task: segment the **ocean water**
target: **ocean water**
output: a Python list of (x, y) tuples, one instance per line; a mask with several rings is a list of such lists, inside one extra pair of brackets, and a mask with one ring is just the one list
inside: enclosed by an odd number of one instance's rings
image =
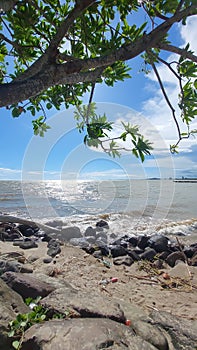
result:
[(7, 214), (27, 218), (39, 222), (46, 223), (50, 221), (50, 225), (61, 227), (69, 225), (75, 225), (79, 226), (82, 232), (87, 227), (96, 223), (101, 217), (109, 221), (110, 231), (118, 235), (129, 234), (139, 234), (143, 233), (152, 234), (156, 232), (176, 234), (197, 234), (197, 183), (177, 183), (170, 180), (151, 180), (109, 181), (46, 181), (38, 182), (0, 181), (0, 213)]

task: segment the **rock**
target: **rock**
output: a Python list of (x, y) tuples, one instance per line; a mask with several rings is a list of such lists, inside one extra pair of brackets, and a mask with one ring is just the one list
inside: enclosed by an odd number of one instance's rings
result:
[(58, 240), (54, 239), (51, 239), (48, 243), (47, 248), (48, 246), (47, 255), (48, 255), (52, 257), (54, 257), (61, 252), (60, 244)]
[(6, 283), (1, 279), (0, 280), (0, 349), (5, 350), (12, 350), (11, 343), (12, 342), (11, 338), (8, 338), (8, 323), (16, 318), (17, 314), (21, 313), (25, 313), (29, 312), (29, 308), (27, 306), (23, 301), (21, 296), (8, 287)]
[(102, 254), (101, 250), (98, 250), (94, 251), (92, 255), (94, 256), (92, 257), (95, 257), (97, 259), (102, 259), (103, 258), (103, 254)]
[(137, 254), (135, 250), (127, 249), (127, 254), (135, 261), (139, 261), (140, 260), (140, 256)]
[(61, 232), (62, 233), (56, 233), (56, 237), (60, 239), (61, 241), (66, 242), (70, 240), (72, 238), (78, 238), (82, 237), (82, 236), (81, 232), (79, 228), (75, 226), (71, 227), (67, 227), (62, 229)]
[(88, 226), (90, 227), (87, 227), (84, 233), (84, 236), (96, 236), (96, 229), (92, 228), (94, 227)]
[(169, 255), (168, 256), (166, 259), (167, 264), (172, 267), (174, 267), (177, 260), (180, 260), (185, 261), (185, 258), (182, 252), (181, 251), (178, 251), (174, 252)]
[(145, 253), (140, 254), (140, 258), (143, 260), (145, 260), (152, 261), (156, 255), (157, 253), (154, 249), (150, 248), (148, 248), (143, 252)]
[(138, 238), (138, 242), (137, 245), (139, 248), (144, 250), (148, 245), (148, 242), (150, 237), (146, 236), (141, 236)]
[(141, 320), (137, 320), (137, 321), (132, 322), (132, 329), (134, 330), (135, 334), (139, 336), (146, 341), (151, 344), (157, 349), (162, 350), (169, 350), (168, 342), (166, 338), (162, 332), (155, 326)]
[(55, 232), (54, 234), (52, 233), (48, 234), (50, 233), (44, 233), (43, 237), (42, 238), (43, 243), (44, 242), (48, 242), (55, 237)]
[(134, 262), (134, 261), (131, 256), (127, 255), (128, 256), (122, 256), (114, 258), (113, 261), (114, 265), (122, 265), (131, 266)]
[(54, 260), (51, 258), (47, 258), (49, 257), (45, 258), (44, 257), (43, 262), (47, 264), (52, 262)]
[(167, 237), (160, 235), (154, 235), (149, 238), (148, 245), (152, 248), (157, 252), (160, 253), (165, 251), (168, 250), (168, 243), (169, 241)]
[(104, 228), (109, 229), (109, 227), (108, 223), (104, 220), (101, 220), (96, 223), (96, 227), (100, 227)]
[(19, 243), (19, 247), (22, 249), (27, 249), (38, 248), (38, 244), (34, 241), (30, 240), (28, 241), (26, 241)]
[(163, 311), (156, 312), (158, 311), (153, 311), (150, 316), (152, 320), (151, 323), (152, 324), (158, 327), (162, 330), (166, 331), (171, 338), (172, 343), (174, 347), (174, 349), (181, 350), (181, 349), (188, 350), (193, 350), (196, 348), (197, 340), (197, 321), (195, 320), (188, 320), (177, 317), (169, 313)]
[(166, 260), (166, 258), (173, 252), (171, 250), (167, 250), (167, 251), (162, 252), (159, 254), (158, 255), (158, 259), (165, 260)]
[(183, 250), (183, 251), (187, 258), (192, 258), (196, 253), (197, 255), (197, 247), (193, 246), (195, 247), (188, 247)]
[(14, 260), (10, 260), (4, 259), (6, 260), (0, 260), (0, 275), (2, 275), (4, 273), (9, 271), (14, 272), (31, 273), (33, 272), (33, 269), (29, 266), (22, 264)]
[(69, 242), (71, 244), (75, 246), (77, 246), (81, 248), (85, 248), (89, 246), (89, 243), (87, 239), (88, 238), (82, 237), (78, 238), (71, 238)]
[(190, 260), (190, 264), (193, 266), (197, 266), (197, 255), (195, 254)]
[(6, 272), (0, 277), (2, 278), (4, 282), (6, 282), (8, 286), (23, 297), (23, 299), (30, 297), (34, 299), (39, 296), (44, 297), (46, 296), (54, 290), (53, 286), (47, 283), (27, 274), (20, 273), (14, 272)]
[(115, 258), (120, 256), (124, 256), (127, 255), (127, 250), (123, 247), (119, 245), (115, 246), (110, 246), (110, 249), (112, 257)]
[(93, 317), (91, 318), (101, 317), (111, 319), (124, 323), (125, 319), (124, 313), (119, 304), (119, 303), (106, 295), (102, 295), (91, 291), (92, 290), (77, 290), (68, 285), (64, 287), (56, 290), (40, 301), (40, 303), (43, 307), (47, 309), (50, 315), (57, 313), (65, 313), (68, 309), (74, 317)]
[(129, 236), (128, 241), (133, 247), (136, 247), (138, 243), (138, 238), (133, 236), (134, 237), (130, 237)]
[(86, 240), (87, 240), (89, 244), (94, 244), (96, 240), (96, 237), (94, 236), (86, 236)]
[(156, 348), (149, 343), (134, 334), (131, 328), (110, 320), (98, 318), (85, 318), (81, 319), (59, 320), (54, 320), (35, 325), (25, 332), (22, 345), (21, 350), (55, 350), (53, 349), (62, 350), (68, 349), (77, 350), (97, 350), (102, 349), (125, 350), (129, 349), (136, 350), (156, 350)]
[(23, 224), (19, 224), (21, 225), (17, 225), (19, 226), (17, 227), (20, 232), (21, 232), (23, 236), (28, 237), (32, 236), (33, 235), (38, 231), (39, 231), (39, 227), (35, 226), (34, 227), (27, 225)]

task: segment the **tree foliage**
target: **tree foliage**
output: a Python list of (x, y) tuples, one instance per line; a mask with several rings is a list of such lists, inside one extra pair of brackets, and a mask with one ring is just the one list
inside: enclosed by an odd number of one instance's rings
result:
[[(108, 121), (106, 116), (97, 116), (93, 101), (95, 84), (105, 84), (112, 87), (118, 81), (123, 81), (130, 77), (130, 72), (133, 57), (141, 56), (144, 61), (144, 68), (142, 74), (147, 74), (152, 67), (176, 125), (178, 134), (177, 143), (171, 146), (171, 151), (176, 153), (178, 144), (183, 138), (187, 138), (197, 130), (190, 130), (190, 124), (197, 113), (197, 99), (196, 86), (197, 58), (188, 45), (184, 48), (178, 47), (174, 43), (169, 41), (168, 35), (171, 28), (178, 24), (184, 25), (189, 17), (197, 14), (197, 0), (77, 0), (73, 1), (67, 0), (0, 0), (0, 106), (9, 109), (13, 117), (18, 117), (23, 113), (30, 112), (34, 118), (33, 123), (34, 133), (43, 136), (47, 128), (46, 121), (47, 109), (55, 107), (58, 111), (63, 104), (66, 108), (72, 105), (77, 107), (76, 117), (78, 126), (80, 131), (85, 130), (86, 135), (83, 141), (90, 146), (102, 147), (104, 151), (113, 156), (120, 155), (121, 150), (125, 149), (120, 141), (130, 140), (132, 153), (143, 160), (145, 155), (150, 153), (152, 148), (150, 143), (140, 134), (137, 126), (122, 124), (124, 131), (119, 137), (110, 138), (110, 133), (114, 125)], [(179, 85), (179, 105), (180, 115), (177, 116), (176, 107), (172, 104), (159, 74), (158, 65), (165, 65), (173, 74)], [(169, 62), (165, 59), (167, 52), (178, 54), (177, 62)], [(90, 93), (89, 103), (87, 107), (82, 106), (82, 99), (85, 93)], [(182, 132), (180, 127), (179, 118), (187, 125), (187, 132)], [(137, 15), (139, 19), (147, 19), (135, 21)]]

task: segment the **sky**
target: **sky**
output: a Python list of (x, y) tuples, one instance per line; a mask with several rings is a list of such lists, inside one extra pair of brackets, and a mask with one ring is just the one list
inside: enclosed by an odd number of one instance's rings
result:
[[(121, 121), (140, 125), (140, 131), (153, 143), (154, 149), (151, 156), (147, 157), (144, 163), (127, 153), (123, 154), (121, 158), (111, 158), (99, 149), (96, 151), (85, 146), (83, 142), (83, 137), (76, 128), (76, 123), (73, 118), (73, 109), (57, 111), (53, 109), (47, 112), (47, 124), (52, 127), (43, 138), (33, 135), (32, 124), (32, 117), (26, 113), (17, 118), (12, 118), (9, 111), (4, 108), (0, 110), (1, 129), (0, 146), (0, 180), (49, 180), (74, 179), (81, 180), (130, 179), (159, 177), (163, 178), (176, 177), (197, 177), (197, 144), (196, 139), (192, 138), (181, 143), (179, 154), (173, 156), (169, 150), (169, 145), (175, 143), (177, 139), (177, 132), (169, 108), (164, 100), (153, 73), (145, 77), (140, 71), (143, 67), (141, 59), (137, 58), (130, 62), (132, 78), (116, 84), (113, 88), (101, 85), (96, 88), (94, 99), (96, 103), (98, 114), (106, 113), (109, 119), (114, 122), (114, 131), (112, 136), (117, 136), (121, 131)], [(197, 16), (189, 19), (185, 27), (176, 26), (171, 33), (176, 42), (184, 47), (189, 40), (192, 51), (197, 52), (197, 43), (195, 36), (197, 25)], [(171, 101), (176, 105), (177, 101), (178, 87), (164, 65), (158, 68)], [(168, 57), (169, 61), (175, 60), (176, 56), (172, 55)], [(197, 129), (197, 120), (193, 122), (192, 128)], [(83, 101), (87, 103), (87, 96)]]

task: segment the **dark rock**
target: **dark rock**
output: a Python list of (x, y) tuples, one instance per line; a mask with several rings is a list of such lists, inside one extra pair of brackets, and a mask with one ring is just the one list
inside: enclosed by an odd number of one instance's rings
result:
[(28, 237), (29, 237), (35, 234), (39, 229), (39, 227), (35, 226), (34, 227), (27, 225), (23, 224), (19, 224), (21, 225), (17, 225), (19, 226), (17, 227), (20, 232), (21, 232), (23, 236)]
[(19, 247), (23, 249), (28, 249), (37, 248), (38, 246), (38, 245), (35, 241), (29, 240), (30, 241), (26, 241), (19, 243)]
[(132, 328), (127, 327), (111, 320), (96, 318), (95, 319), (89, 318), (84, 319), (58, 320), (54, 320), (35, 325), (25, 332), (25, 333), (21, 350), (51, 350), (55, 349), (62, 350), (68, 349), (77, 350), (90, 350), (103, 349), (124, 350), (128, 349), (143, 350), (156, 350), (156, 348), (146, 341), (139, 337), (134, 335)]
[(92, 255), (95, 251), (95, 247), (91, 245), (90, 245), (86, 247), (82, 247), (83, 250), (87, 253)]
[(121, 238), (118, 239), (113, 242), (112, 241), (112, 245), (119, 245), (125, 247), (123, 248), (127, 248), (128, 244), (128, 242)]
[(84, 236), (96, 236), (96, 229), (92, 228), (94, 227), (88, 226), (90, 227), (87, 227), (84, 233)]
[(69, 242), (71, 244), (75, 246), (77, 246), (81, 248), (84, 248), (89, 246), (89, 243), (87, 239), (83, 237), (79, 237), (81, 238), (71, 238)]
[(60, 253), (61, 253), (61, 249), (59, 245), (55, 247), (53, 247), (51, 246), (47, 251), (47, 255), (51, 256), (53, 258)]
[(148, 242), (148, 245), (152, 248), (157, 252), (159, 253), (167, 250), (168, 248), (168, 243), (169, 241), (167, 237), (160, 235), (153, 235), (155, 236), (151, 236)]
[(134, 261), (131, 256), (127, 255), (128, 256), (122, 256), (114, 258), (113, 261), (114, 265), (122, 265), (131, 266), (134, 262)]
[(103, 256), (108, 256), (110, 254), (110, 250), (108, 246), (107, 245), (102, 243), (103, 244), (98, 244), (97, 246), (101, 252)]
[(54, 287), (47, 283), (27, 274), (11, 272), (6, 272), (0, 277), (2, 278), (4, 282), (6, 282), (8, 286), (23, 297), (23, 299), (30, 297), (34, 299), (39, 296), (44, 297), (46, 296), (54, 290)]
[(134, 251), (136, 250), (127, 249), (127, 252), (130, 257), (135, 261), (139, 261), (140, 260), (140, 256)]
[(177, 260), (180, 260), (185, 261), (185, 258), (182, 252), (180, 251), (176, 251), (174, 252), (169, 255), (168, 256), (166, 259), (167, 264), (172, 267), (174, 267)]
[(163, 252), (159, 254), (158, 255), (158, 259), (165, 260), (166, 260), (166, 258), (173, 252), (170, 250), (168, 250)]
[(129, 236), (128, 241), (133, 247), (136, 247), (138, 243), (138, 238), (136, 237), (130, 237)]
[(44, 257), (43, 262), (47, 264), (52, 262), (53, 259), (51, 258), (45, 258)]
[(60, 243), (59, 241), (55, 239), (51, 239), (48, 243), (47, 248), (48, 246), (47, 255), (48, 255), (52, 257), (54, 257), (61, 252)]
[(13, 349), (11, 345), (13, 339), (9, 338), (8, 335), (9, 329), (8, 325), (10, 321), (14, 320), (19, 313), (27, 313), (29, 312), (29, 308), (27, 306), (23, 301), (21, 296), (8, 287), (6, 283), (1, 279), (0, 280), (0, 349), (5, 350), (9, 350)]
[(100, 227), (104, 228), (109, 229), (109, 227), (108, 223), (104, 220), (101, 220), (96, 223), (96, 227)]
[(197, 255), (196, 254), (191, 258), (190, 263), (192, 266), (197, 266)]
[(143, 252), (145, 253), (140, 254), (140, 258), (143, 260), (145, 260), (152, 261), (156, 255), (157, 253), (154, 249), (150, 248), (148, 248)]
[(183, 251), (187, 258), (192, 258), (196, 252), (197, 255), (197, 247), (193, 246), (195, 247), (188, 247), (183, 250)]
[(50, 234), (46, 233), (45, 232), (42, 238), (42, 241), (47, 242), (48, 242), (52, 239), (54, 238), (55, 234), (51, 233)]
[(67, 227), (62, 229), (61, 232), (62, 233), (56, 233), (57, 238), (58, 238), (62, 241), (66, 242), (70, 240), (72, 238), (78, 238), (82, 237), (82, 236), (81, 232), (79, 228), (75, 226), (71, 227)]
[(147, 236), (140, 236), (138, 239), (138, 241), (137, 245), (139, 248), (144, 250), (148, 245), (149, 237)]
[(127, 250), (123, 247), (119, 245), (120, 246), (116, 245), (118, 246), (110, 246), (110, 248), (111, 254), (113, 258), (121, 256), (123, 256), (127, 255)]

